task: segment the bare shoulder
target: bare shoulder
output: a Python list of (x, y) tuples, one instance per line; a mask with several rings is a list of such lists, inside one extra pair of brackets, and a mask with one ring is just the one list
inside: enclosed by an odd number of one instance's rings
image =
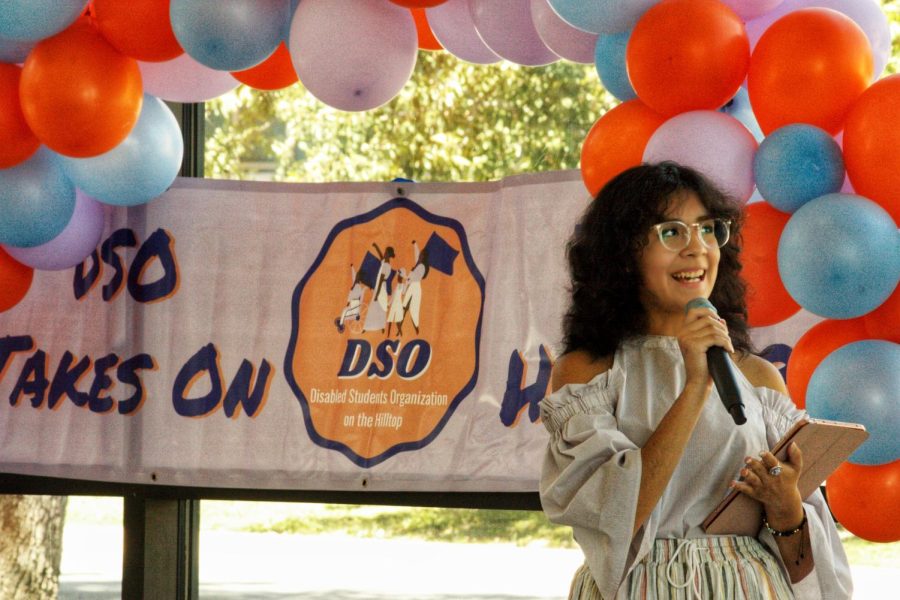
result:
[(553, 392), (568, 384), (587, 383), (600, 374), (608, 370), (612, 366), (613, 356), (596, 358), (586, 351), (577, 350), (563, 355), (554, 363), (551, 375), (551, 387)]
[(760, 357), (753, 354), (748, 353), (736, 357), (736, 364), (747, 379), (754, 387), (766, 387), (777, 391), (787, 395), (788, 393), (785, 383), (778, 369), (770, 362)]

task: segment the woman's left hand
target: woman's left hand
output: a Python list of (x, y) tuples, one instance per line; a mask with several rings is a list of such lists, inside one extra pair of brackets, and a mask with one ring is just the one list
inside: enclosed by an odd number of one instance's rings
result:
[(802, 500), (797, 486), (803, 463), (802, 452), (794, 442), (788, 448), (788, 459), (782, 463), (770, 452), (762, 452), (759, 459), (748, 456), (745, 460), (745, 466), (740, 472), (743, 480), (732, 482), (731, 487), (759, 501), (764, 505), (768, 522), (775, 529), (788, 529), (796, 525), (802, 518)]

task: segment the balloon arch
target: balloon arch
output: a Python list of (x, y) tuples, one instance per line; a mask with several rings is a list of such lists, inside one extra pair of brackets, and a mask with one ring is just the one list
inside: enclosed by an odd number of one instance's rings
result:
[(828, 496), (836, 517), (858, 536), (877, 541), (900, 541), (900, 277), (900, 75), (880, 77), (892, 53), (889, 21), (876, 0), (122, 0), (9, 0), (0, 6), (0, 311), (8, 310), (26, 295), (35, 269), (59, 270), (77, 265), (96, 247), (103, 229), (105, 205), (130, 206), (150, 201), (168, 188), (179, 171), (184, 147), (177, 122), (162, 100), (189, 103), (212, 99), (243, 83), (262, 90), (280, 89), (298, 81), (324, 103), (345, 111), (365, 111), (389, 102), (410, 79), (419, 49), (444, 50), (467, 62), (486, 64), (505, 60), (533, 67), (561, 60), (595, 64), (604, 86), (621, 101), (586, 132), (581, 163), (585, 185), (593, 195), (615, 174), (642, 161), (675, 160), (701, 169), (747, 206), (744, 258), (751, 326), (775, 325), (803, 308), (824, 318), (796, 343), (787, 371), (793, 400), (817, 417), (864, 422), (872, 436), (828, 481)]

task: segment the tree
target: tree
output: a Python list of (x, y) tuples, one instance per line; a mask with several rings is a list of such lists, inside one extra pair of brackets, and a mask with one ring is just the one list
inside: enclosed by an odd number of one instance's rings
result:
[(62, 552), (62, 539), (63, 521), (67, 498), (58, 496), (0, 496), (0, 598), (7, 600), (18, 600), (55, 599), (58, 594), (60, 564)]

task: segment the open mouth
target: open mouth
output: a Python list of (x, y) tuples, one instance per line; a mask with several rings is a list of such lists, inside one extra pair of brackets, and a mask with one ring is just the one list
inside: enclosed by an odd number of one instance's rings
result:
[(707, 270), (699, 269), (698, 270), (682, 271), (672, 274), (673, 279), (682, 283), (697, 283), (701, 282), (705, 279), (706, 271)]

